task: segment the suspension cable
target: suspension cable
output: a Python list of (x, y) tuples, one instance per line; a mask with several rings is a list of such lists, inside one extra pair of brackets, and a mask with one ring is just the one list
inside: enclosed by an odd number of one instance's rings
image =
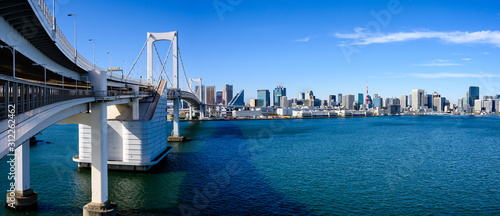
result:
[[(161, 58), (157, 49), (155, 45), (153, 44), (155, 50), (160, 63), (162, 63)], [(166, 74), (168, 82), (169, 82), (172, 87), (173, 85), (169, 78), (167, 74)], [(164, 68), (164, 64), (162, 64), (162, 68)], [(159, 75), (160, 77), (161, 75), (161, 70)], [(166, 61), (165, 62), (166, 64)]]
[[(180, 50), (178, 46), (178, 52), (181, 63), (182, 68), (184, 73), (186, 82), (190, 90), (190, 92), (194, 94), (193, 90), (192, 90), (190, 85), (189, 84), (188, 79), (186, 74), (185, 69), (183, 65), (183, 63)], [(200, 84), (199, 90), (201, 91), (202, 86)]]
[(127, 79), (134, 67), (142, 54), (143, 51), (147, 44), (147, 39), (146, 42), (143, 46), (139, 54), (131, 68), (127, 74), (128, 75), (124, 78)]

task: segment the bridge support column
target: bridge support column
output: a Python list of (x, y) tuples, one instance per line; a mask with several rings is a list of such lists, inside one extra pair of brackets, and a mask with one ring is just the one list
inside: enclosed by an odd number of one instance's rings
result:
[(15, 191), (10, 191), (7, 195), (7, 201), (5, 204), (6, 207), (13, 208), (18, 210), (22, 210), (27, 209), (36, 208), (37, 204), (37, 193), (33, 191), (30, 187), (30, 149), (29, 140), (27, 140), (15, 150), (15, 171), (14, 175), (15, 183)]
[(178, 96), (174, 101), (173, 108), (174, 108), (173, 119), (173, 127), (172, 136), (175, 137), (179, 137), (179, 112), (180, 100)]
[(137, 98), (132, 101), (132, 119), (135, 120), (139, 120), (139, 99)]
[(192, 120), (193, 116), (193, 109), (191, 105), (190, 104), (189, 111), (189, 120)]
[(205, 113), (206, 109), (205, 111), (205, 105), (201, 104), (200, 107), (200, 119), (204, 119), (205, 117)]
[(107, 164), (108, 158), (107, 152), (108, 148), (107, 137), (107, 105), (103, 102), (96, 102), (91, 104), (91, 176), (92, 198), (91, 202), (83, 207), (83, 216), (100, 215), (117, 215), (117, 205), (111, 204), (108, 198), (108, 168)]

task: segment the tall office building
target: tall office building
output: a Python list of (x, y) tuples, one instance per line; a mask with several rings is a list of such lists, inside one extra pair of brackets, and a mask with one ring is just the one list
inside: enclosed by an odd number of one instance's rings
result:
[(383, 103), (382, 100), (383, 102), (382, 98), (378, 97), (377, 98), (373, 98), (373, 108), (382, 107), (383, 104), (381, 103)]
[(198, 85), (195, 86), (195, 91), (196, 95), (202, 97), (200, 98), (202, 102), (202, 103), (206, 103), (205, 98), (205, 85), (201, 85), (201, 86), (201, 90), (199, 85)]
[(355, 96), (351, 94), (347, 95), (345, 95), (343, 96), (342, 105), (348, 110), (353, 110), (354, 108)]
[(412, 110), (416, 111), (416, 110), (420, 109), (421, 106), (424, 106), (425, 94), (424, 90), (420, 89), (414, 89), (416, 90), (412, 90)]
[(341, 104), (342, 104), (343, 100), (343, 97), (341, 93), (338, 93), (338, 98), (337, 96), (338, 101), (337, 102)]
[(306, 90), (306, 96), (305, 94), (306, 99), (311, 99), (311, 98), (313, 95), (313, 91), (312, 90), (308, 90), (307, 92)]
[(364, 94), (362, 93), (358, 93), (358, 109), (360, 109), (364, 108)]
[(223, 93), (222, 98), (224, 106), (225, 105), (227, 105), (233, 97), (233, 85), (225, 84), (227, 85), (223, 85)]
[(273, 103), (275, 107), (277, 107), (281, 106), (280, 100), (281, 96), (286, 96), (286, 88), (285, 88), (282, 86), (278, 86), (274, 89), (273, 94)]
[(216, 100), (215, 102), (215, 94), (216, 90), (215, 86), (207, 86), (206, 89), (206, 103), (209, 104), (215, 104)]
[(223, 92), (221, 91), (217, 91), (216, 94), (216, 103), (217, 105), (222, 104), (224, 104), (223, 99)]
[(241, 90), (241, 91), (237, 93), (235, 97), (228, 103), (228, 105), (233, 106), (242, 106), (246, 105), (244, 103), (244, 90)]
[(401, 108), (402, 110), (407, 107), (408, 107), (408, 102), (407, 104), (408, 100), (408, 96), (406, 95), (401, 95), (400, 98), (400, 102)]
[(257, 107), (258, 105), (258, 100), (256, 99), (250, 99), (250, 107)]
[(258, 104), (259, 107), (269, 107), (270, 105), (270, 94), (269, 90), (257, 90)]
[(305, 100), (305, 93), (304, 92), (300, 92), (298, 98), (298, 100)]
[(427, 103), (427, 108), (428, 108), (432, 109), (433, 107), (433, 98), (432, 94), (428, 94), (426, 95)]
[(475, 107), (475, 100), (478, 100), (479, 98), (479, 92), (480, 94), (479, 87), (477, 86), (469, 86), (468, 96), (469, 100), (469, 104), (471, 107)]
[(330, 106), (335, 106), (336, 102), (336, 95), (329, 95), (329, 99), (328, 104)]
[(287, 96), (281, 96), (280, 99), (280, 107), (285, 108), (289, 108), (290, 106), (290, 102), (287, 98)]

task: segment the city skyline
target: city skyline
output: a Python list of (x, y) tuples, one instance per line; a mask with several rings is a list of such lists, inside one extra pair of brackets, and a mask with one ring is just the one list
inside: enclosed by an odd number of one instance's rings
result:
[[(346, 1), (324, 2), (312, 4), (304, 1), (277, 2), (257, 1), (237, 1), (232, 3), (217, 0), (213, 1), (186, 2), (178, 1), (171, 2), (155, 1), (146, 3), (126, 1), (76, 1), (56, 2), (56, 22), (72, 44), (73, 40), (74, 19), (66, 15), (72, 13), (78, 14), (77, 38), (78, 50), (85, 58), (92, 59), (92, 44), (88, 39), (95, 39), (97, 65), (108, 67), (112, 53), (113, 65), (130, 68), (145, 41), (147, 32), (179, 31), (179, 45), (187, 73), (195, 77), (202, 77), (205, 84), (219, 86), (230, 83), (247, 92), (245, 103), (256, 96), (257, 89), (269, 89), (281, 81), (288, 89), (288, 96), (314, 88), (317, 97), (326, 99), (331, 94), (340, 92), (354, 94), (365, 92), (366, 82), (370, 83), (370, 91), (385, 97), (397, 97), (419, 88), (439, 92), (455, 102), (464, 95), (468, 86), (480, 86), (482, 95), (493, 95), (500, 91), (500, 74), (495, 63), (500, 56), (497, 23), (500, 19), (500, 3), (492, 1), (478, 3), (463, 1), (444, 2), (428, 1)], [(144, 76), (146, 67), (141, 57), (131, 76)], [(165, 56), (169, 43), (157, 43), (161, 57)], [(48, 9), (52, 10), (52, 2), (47, 0)], [(227, 6), (230, 10), (220, 10), (221, 5)], [(129, 12), (134, 11), (134, 18), (130, 19)], [(115, 32), (119, 34), (105, 34), (99, 32)], [(119, 5), (110, 11), (109, 7)], [(182, 79), (181, 86), (187, 85)]]

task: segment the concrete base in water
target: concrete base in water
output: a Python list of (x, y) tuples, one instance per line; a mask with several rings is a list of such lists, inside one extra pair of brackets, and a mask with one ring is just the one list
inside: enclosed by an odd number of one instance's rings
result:
[(96, 203), (92, 202), (88, 204), (83, 207), (83, 216), (113, 216), (118, 215), (118, 209), (116, 204), (111, 203), (108, 201), (104, 202), (106, 203)]
[(167, 139), (168, 142), (180, 142), (189, 141), (192, 139), (188, 138), (187, 138), (183, 136), (176, 137), (172, 136), (169, 136)]
[(24, 210), (33, 209), (37, 207), (37, 193), (35, 192), (31, 189), (26, 189), (28, 190), (21, 191), (15, 190), (14, 194), (8, 193), (6, 195), (7, 201), (5, 202), (5, 206), (6, 208), (10, 208), (18, 210)]

